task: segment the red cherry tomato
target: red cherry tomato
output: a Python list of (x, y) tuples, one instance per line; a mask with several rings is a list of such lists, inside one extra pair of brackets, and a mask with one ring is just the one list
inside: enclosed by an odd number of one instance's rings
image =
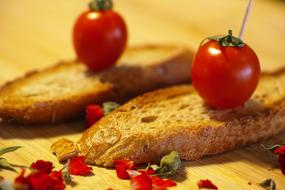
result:
[(203, 98), (205, 102), (211, 106), (222, 109), (233, 108), (241, 105), (250, 98), (257, 86), (260, 76), (260, 66), (258, 58), (254, 51), (247, 45), (243, 43), (240, 39), (233, 37), (230, 32), (230, 35), (214, 40), (209, 40), (200, 47), (193, 60), (192, 73), (192, 80), (194, 88), (196, 89), (199, 95)]
[(127, 30), (126, 25), (122, 17), (117, 13), (111, 10), (112, 5), (110, 0), (93, 0), (90, 4), (90, 9), (79, 16), (74, 26), (73, 35), (73, 41), (75, 50), (79, 60), (85, 63), (91, 70), (95, 71), (99, 71), (105, 69), (114, 65), (124, 50), (126, 45), (127, 39)]

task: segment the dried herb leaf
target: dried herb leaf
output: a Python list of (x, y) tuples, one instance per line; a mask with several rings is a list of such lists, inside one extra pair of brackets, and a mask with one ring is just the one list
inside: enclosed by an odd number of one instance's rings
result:
[(181, 164), (180, 156), (179, 155), (177, 151), (172, 151), (171, 153), (163, 157), (160, 162), (160, 166), (154, 165), (151, 166), (151, 168), (157, 172), (161, 177), (167, 177), (171, 175), (175, 174), (176, 171), (180, 168)]
[(70, 174), (69, 169), (70, 160), (68, 158), (68, 160), (64, 166), (62, 170), (62, 174), (64, 181), (68, 184), (72, 182), (72, 178)]
[(20, 148), (22, 147), (20, 146), (13, 146), (9, 147), (6, 147), (0, 148), (0, 156), (1, 156), (7, 153), (15, 151)]
[(111, 112), (120, 106), (121, 105), (115, 102), (104, 102), (103, 105), (103, 110), (105, 115), (109, 114)]
[(276, 184), (274, 180), (272, 179), (267, 179), (258, 185), (260, 185), (260, 186), (267, 190), (276, 190)]
[(9, 162), (4, 158), (0, 158), (0, 169), (4, 169), (16, 172), (17, 174), (17, 172)]
[(62, 176), (66, 184), (73, 186), (77, 185), (76, 184), (72, 179), (72, 178), (69, 171), (70, 159), (68, 159), (64, 166), (62, 170)]

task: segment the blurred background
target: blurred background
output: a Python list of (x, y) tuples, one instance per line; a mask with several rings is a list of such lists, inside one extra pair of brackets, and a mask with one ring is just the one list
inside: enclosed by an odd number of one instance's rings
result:
[[(71, 59), (75, 59), (71, 38), (73, 24), (78, 15), (83, 11), (87, 9), (88, 0), (51, 0), (47, 1), (41, 0), (0, 0), (0, 83), (18, 76), (31, 69), (41, 68), (51, 65), (60, 60)], [(235, 35), (238, 35), (248, 1), (244, 0), (155, 0), (114, 0), (114, 9), (120, 13), (125, 19), (128, 25), (129, 33), (128, 45), (151, 42), (154, 43), (181, 43), (186, 45), (196, 50), (201, 40), (208, 36), (227, 33), (228, 29), (232, 29)], [(285, 64), (285, 2), (280, 0), (255, 0), (253, 7), (246, 29), (244, 40), (247, 43), (255, 50), (259, 57), (264, 70), (275, 70)]]

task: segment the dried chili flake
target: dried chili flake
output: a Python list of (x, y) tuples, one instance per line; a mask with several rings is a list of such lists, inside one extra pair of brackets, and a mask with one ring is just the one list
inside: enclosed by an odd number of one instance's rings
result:
[(25, 177), (25, 170), (22, 170), (20, 174), (15, 180), (15, 186), (20, 189), (40, 190), (64, 190), (65, 188), (65, 186), (62, 177), (61, 172), (53, 171), (49, 174), (46, 173), (40, 170), (35, 171), (30, 173), (29, 175)]
[(169, 187), (171, 187), (176, 186), (176, 183), (170, 179), (163, 179), (158, 176), (151, 176), (152, 183), (153, 189), (158, 190), (165, 190)]
[(131, 186), (133, 190), (152, 190), (152, 181), (150, 177), (146, 171), (140, 171), (138, 175), (135, 175), (131, 176)]
[(162, 179), (161, 177), (157, 176), (152, 176), (154, 173), (154, 171), (150, 169), (145, 169), (147, 170), (129, 170), (127, 171), (131, 179), (131, 185), (132, 189), (137, 190), (141, 190), (139, 189), (146, 190), (150, 189), (159, 190), (165, 190), (169, 187), (177, 186), (175, 185), (177, 184), (173, 181), (169, 179)]
[(128, 171), (131, 170), (135, 170), (136, 168), (134, 161), (127, 159), (125, 160), (118, 160), (114, 161), (114, 163), (116, 171), (117, 177), (121, 179), (130, 179), (130, 177)]
[(148, 165), (145, 170), (136, 170), (136, 165), (135, 167), (134, 161), (128, 159), (126, 160), (118, 160), (113, 162), (115, 166), (117, 175), (120, 179), (131, 179), (131, 185), (132, 189), (137, 190), (167, 190), (168, 187), (176, 186), (176, 183), (170, 179), (163, 179), (160, 177), (166, 177), (175, 173), (179, 169), (181, 162), (178, 152), (172, 151), (171, 153), (163, 157), (161, 160), (160, 166), (154, 165)]
[(50, 176), (51, 181), (52, 185), (53, 186), (55, 190), (61, 190), (65, 189), (65, 186), (63, 176), (61, 171), (52, 171), (49, 176)]
[(56, 180), (64, 181), (63, 180), (63, 178), (61, 170), (59, 171), (52, 171), (49, 175), (50, 177)]
[(38, 170), (39, 171), (33, 172), (28, 176), (28, 178), (29, 184), (31, 188), (31, 189), (36, 190), (47, 190), (52, 188), (51, 185), (51, 180), (48, 174), (47, 174), (42, 171)]
[(151, 168), (147, 168), (146, 171), (149, 175), (152, 175), (156, 173), (156, 171)]
[(199, 182), (197, 184), (199, 189), (205, 188), (203, 189), (211, 189), (216, 190), (219, 188), (217, 186), (213, 184), (210, 180), (206, 179), (207, 180), (199, 180)]
[(71, 175), (77, 175), (84, 176), (91, 175), (92, 173), (92, 168), (86, 165), (85, 161), (84, 156), (76, 156), (78, 157), (74, 157), (70, 159), (69, 167), (69, 171)]
[(274, 153), (279, 154), (285, 155), (285, 145), (284, 145), (280, 147), (274, 151)]
[(53, 164), (51, 162), (42, 160), (37, 160), (37, 161), (31, 164), (31, 168), (42, 171), (43, 172), (47, 174), (50, 174), (53, 168)]
[(95, 123), (101, 118), (104, 116), (104, 112), (102, 108), (98, 105), (91, 104), (91, 105), (86, 106), (85, 113), (86, 111), (86, 119), (88, 127), (90, 127)]
[(278, 154), (278, 160), (280, 169), (285, 176), (285, 146), (281, 146), (281, 147), (275, 150), (274, 153)]
[(15, 178), (14, 183), (19, 186), (28, 186), (29, 184), (28, 178), (26, 177), (25, 176), (25, 171), (26, 173), (25, 169), (22, 169), (19, 176)]

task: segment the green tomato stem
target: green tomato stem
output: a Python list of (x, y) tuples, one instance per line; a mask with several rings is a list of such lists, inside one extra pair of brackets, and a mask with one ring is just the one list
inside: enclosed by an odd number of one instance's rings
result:
[(113, 6), (113, 4), (112, 0), (92, 0), (89, 4), (89, 9), (93, 11), (100, 11), (111, 10)]

